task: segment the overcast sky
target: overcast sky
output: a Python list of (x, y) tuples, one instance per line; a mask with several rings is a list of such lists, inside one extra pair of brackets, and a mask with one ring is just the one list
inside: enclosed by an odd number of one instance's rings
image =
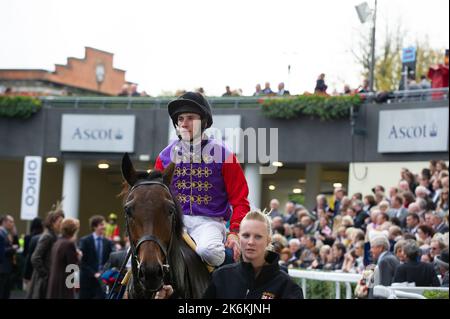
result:
[[(0, 68), (32, 68), (54, 70), (54, 64), (65, 64), (68, 56), (83, 58), (85, 45), (114, 53), (114, 66), (127, 71), (126, 80), (139, 83), (139, 88), (154, 96), (164, 91), (191, 90), (202, 85), (208, 95), (222, 95), (225, 85), (230, 85), (232, 89), (241, 88), (245, 95), (252, 95), (256, 83), (272, 82), (272, 89), (276, 89), (277, 83), (284, 80), (292, 94), (313, 91), (318, 73), (324, 72), (331, 92), (335, 86), (340, 92), (345, 82), (355, 87), (361, 82), (360, 69), (350, 51), (357, 46), (360, 33), (370, 31), (369, 25), (361, 25), (354, 7), (364, 0), (324, 0), (320, 1), (280, 0), (273, 1), (223, 0), (138, 1), (94, 0), (0, 0)], [(449, 48), (449, 0), (378, 0), (378, 31), (377, 38), (380, 43), (388, 25), (394, 28), (399, 22), (409, 32), (405, 44), (412, 44), (415, 39), (428, 37), (431, 46), (438, 49)], [(368, 1), (370, 6), (374, 6), (374, 1)], [(288, 64), (292, 70), (288, 76)]]

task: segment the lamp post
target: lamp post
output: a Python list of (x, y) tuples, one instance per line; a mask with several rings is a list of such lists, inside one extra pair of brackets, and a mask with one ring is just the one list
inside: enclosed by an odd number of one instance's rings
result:
[(362, 25), (367, 21), (370, 15), (372, 15), (372, 23), (371, 48), (371, 56), (369, 74), (369, 86), (370, 92), (374, 92), (374, 85), (375, 79), (374, 75), (375, 67), (375, 59), (376, 27), (377, 5), (377, 0), (375, 0), (375, 4), (373, 12), (369, 7), (368, 4), (365, 2), (355, 7)]
[(369, 83), (370, 91), (374, 93), (374, 84), (375, 58), (375, 54), (376, 26), (377, 5), (377, 0), (375, 0), (375, 5), (373, 15), (372, 37), (371, 46), (371, 63), (370, 74)]

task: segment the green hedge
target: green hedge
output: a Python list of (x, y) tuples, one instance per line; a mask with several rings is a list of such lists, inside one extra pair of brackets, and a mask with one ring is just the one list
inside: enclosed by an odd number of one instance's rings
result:
[(272, 118), (289, 119), (296, 118), (302, 116), (308, 116), (322, 120), (330, 120), (343, 118), (347, 118), (350, 114), (350, 110), (353, 106), (357, 108), (362, 104), (363, 100), (359, 95), (349, 96), (338, 96), (332, 97), (316, 95), (300, 95), (302, 96), (283, 98), (269, 98), (261, 99), (260, 101), (263, 113), (267, 116)]
[(30, 97), (24, 96), (0, 96), (0, 117), (17, 118), (26, 119), (28, 118), (40, 110), (42, 106), (42, 102), (38, 99)]
[(449, 299), (449, 292), (443, 291), (431, 291), (427, 290), (422, 294), (428, 299)]
[[(307, 299), (336, 299), (336, 287), (335, 282), (327, 281), (310, 280), (306, 280), (306, 291)], [(345, 283), (340, 283), (340, 298), (345, 300), (346, 294), (346, 288)], [(352, 294), (352, 298), (355, 299), (354, 292), (356, 287), (356, 283), (351, 283)], [(297, 278), (294, 278), (294, 280), (301, 288), (301, 279)]]

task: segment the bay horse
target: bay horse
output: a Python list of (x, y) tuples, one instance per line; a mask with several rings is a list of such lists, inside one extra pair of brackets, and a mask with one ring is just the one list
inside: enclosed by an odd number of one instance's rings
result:
[(183, 214), (180, 206), (171, 192), (170, 187), (175, 164), (171, 163), (164, 172), (155, 171), (149, 172), (135, 170), (128, 154), (126, 152), (122, 159), (121, 170), (125, 180), (123, 194), (123, 204), (127, 230), (130, 241), (132, 277), (128, 282), (127, 288), (128, 298), (136, 299), (153, 298), (158, 290), (162, 288), (163, 284), (170, 284), (174, 290), (174, 297), (187, 299), (192, 298), (197, 299), (201, 298), (210, 281), (210, 274), (199, 256), (187, 245), (182, 236), (184, 230), (183, 221)]

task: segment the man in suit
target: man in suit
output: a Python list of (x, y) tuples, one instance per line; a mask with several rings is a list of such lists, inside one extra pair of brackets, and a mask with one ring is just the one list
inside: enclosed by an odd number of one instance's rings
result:
[(447, 232), (449, 232), (449, 226), (445, 224), (444, 220), (445, 216), (445, 213), (442, 211), (437, 211), (433, 213), (432, 221), (435, 232), (439, 233), (444, 234)]
[(389, 241), (387, 237), (383, 235), (377, 235), (370, 240), (371, 251), (372, 257), (376, 264), (375, 270), (370, 282), (369, 289), (369, 298), (373, 298), (373, 287), (377, 285), (389, 286), (392, 284), (395, 273), (400, 263), (396, 256), (390, 252), (390, 246)]
[(404, 207), (403, 206), (403, 197), (399, 195), (395, 195), (392, 199), (391, 208), (388, 212), (390, 219), (394, 218), (398, 218), (400, 221), (401, 226), (403, 229), (406, 225), (406, 217), (408, 214), (408, 210)]
[(105, 294), (100, 284), (100, 276), (105, 264), (114, 248), (113, 242), (105, 238), (105, 218), (97, 215), (90, 218), (90, 226), (93, 231), (93, 233), (80, 239), (80, 243), (79, 247), (82, 252), (82, 257), (80, 271), (80, 299), (105, 299)]
[(366, 226), (365, 222), (368, 217), (370, 217), (368, 213), (363, 209), (364, 205), (364, 203), (360, 200), (357, 200), (353, 201), (353, 209), (355, 210), (356, 214), (354, 218), (354, 226), (355, 228), (359, 228), (365, 231), (366, 227)]
[(11, 215), (7, 215), (0, 218), (0, 299), (9, 299), (12, 284), (11, 277), (13, 270), (13, 259), (15, 254), (18, 247), (17, 245), (13, 245), (11, 233), (13, 232), (14, 228), (14, 219)]
[(286, 96), (290, 95), (290, 92), (287, 90), (285, 90), (285, 86), (284, 82), (280, 82), (278, 85), (278, 90), (277, 95), (282, 96)]
[(420, 249), (415, 242), (411, 241), (406, 244), (403, 248), (403, 252), (406, 257), (406, 262), (398, 267), (396, 272), (394, 278), (393, 282), (399, 283), (403, 283), (405, 282), (410, 283), (414, 282), (417, 287), (439, 287), (440, 283), (436, 272), (432, 263), (426, 263), (419, 261), (421, 253)]
[(288, 201), (285, 206), (285, 209), (284, 222), (289, 224), (292, 225), (298, 222), (297, 216), (295, 212), (296, 209), (295, 204), (293, 201)]
[[(420, 224), (420, 217), (415, 213), (413, 213), (409, 212), (406, 218), (406, 231), (411, 234), (415, 235), (417, 232), (418, 228)], [(413, 205), (412, 203), (410, 206)]]
[(344, 189), (342, 188), (335, 188), (334, 191), (334, 199), (335, 197), (334, 205), (334, 209), (333, 216), (339, 215), (340, 213), (341, 204), (344, 197), (346, 195)]
[[(123, 263), (127, 255), (128, 251), (130, 248), (129, 239), (127, 235), (124, 238), (125, 244), (123, 248), (117, 251), (113, 251), (109, 256), (109, 258), (104, 267), (104, 270), (108, 270), (114, 268), (118, 269), (119, 270)], [(129, 259), (126, 267), (131, 269), (131, 263)]]

